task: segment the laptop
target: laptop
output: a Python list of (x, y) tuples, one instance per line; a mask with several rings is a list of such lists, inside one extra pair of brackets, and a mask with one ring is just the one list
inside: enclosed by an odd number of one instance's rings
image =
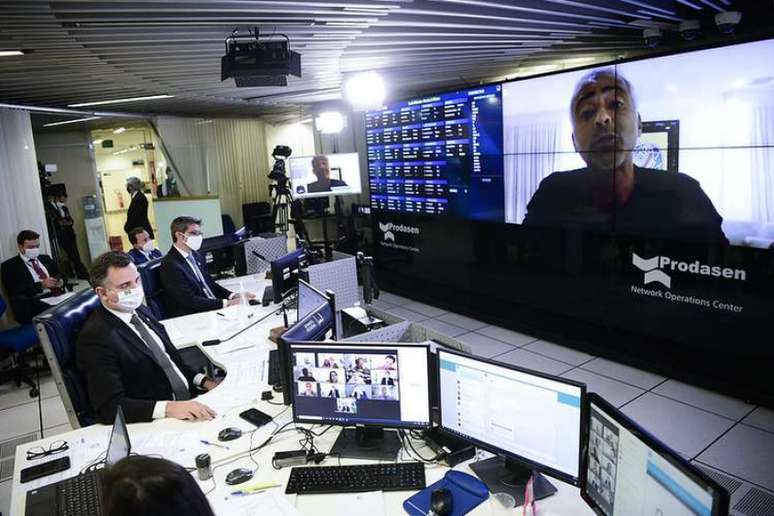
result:
[[(29, 516), (102, 516), (102, 479), (104, 468), (85, 473), (39, 488), (27, 491), (25, 514)], [(128, 432), (123, 412), (119, 405), (105, 457), (105, 467), (109, 467), (130, 454), (131, 448)]]

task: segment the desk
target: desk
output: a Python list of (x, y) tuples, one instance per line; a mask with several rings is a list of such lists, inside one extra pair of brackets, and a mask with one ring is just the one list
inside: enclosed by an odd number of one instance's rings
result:
[[(232, 516), (246, 514), (330, 516), (342, 514), (342, 508), (354, 498), (353, 494), (284, 496), (284, 487), (291, 469), (275, 470), (271, 465), (271, 458), (276, 451), (298, 449), (302, 435), (293, 431), (281, 433), (266, 447), (249, 457), (232, 458), (263, 442), (276, 427), (272, 423), (255, 431), (251, 438), (247, 432), (254, 428), (238, 417), (239, 412), (253, 406), (276, 417), (279, 426), (292, 420), (291, 408), (260, 401), (260, 393), (267, 389), (268, 351), (275, 346), (267, 338), (271, 328), (282, 324), (282, 315), (273, 315), (232, 340), (215, 347), (201, 348), (210, 360), (227, 371), (227, 376), (216, 389), (201, 395), (197, 399), (217, 411), (218, 415), (213, 421), (195, 423), (169, 419), (128, 425), (133, 453), (160, 454), (187, 467), (194, 467), (194, 457), (200, 453), (209, 453), (213, 463), (213, 480), (199, 482), (216, 514)], [(23, 515), (27, 489), (74, 475), (93, 461), (106, 449), (110, 427), (103, 425), (95, 425), (17, 447), (12, 492), (11, 515)], [(177, 348), (196, 345), (205, 340), (231, 335), (241, 327), (240, 321), (251, 313), (260, 318), (276, 309), (276, 304), (269, 307), (230, 307), (226, 309), (176, 318), (164, 321)], [(26, 451), (32, 447), (45, 446), (62, 439), (69, 442), (72, 466), (68, 471), (31, 483), (19, 483), (20, 470), (36, 461), (26, 461)], [(541, 515), (594, 515), (580, 497), (579, 489), (554, 479), (550, 479), (559, 490), (557, 494), (539, 503)], [(273, 481), (283, 485), (263, 493), (244, 497), (228, 497), (229, 493), (238, 487), (225, 485), (225, 474), (237, 467), (257, 468), (253, 480), (245, 485), (256, 482)], [(230, 450), (204, 445), (199, 439), (217, 442), (217, 432), (228, 426), (236, 426), (246, 431), (242, 438), (226, 443)], [(388, 516), (404, 514), (401, 504), (412, 492), (383, 492), (384, 514)], [(314, 442), (323, 451), (330, 449), (340, 430), (334, 427)], [(449, 468), (438, 466), (426, 466), (426, 477), (428, 485), (441, 478)], [(470, 514), (485, 515), (491, 512), (486, 502)], [(253, 278), (248, 282), (259, 291), (268, 281)], [(415, 442), (418, 452), (429, 457), (432, 452)], [(465, 463), (454, 468), (471, 474), (469, 466)], [(330, 457), (323, 465), (337, 465), (339, 460)], [(355, 464), (363, 461), (344, 459), (341, 464)], [(276, 396), (274, 402), (280, 402), (282, 397)], [(369, 516), (381, 516), (378, 511)]]

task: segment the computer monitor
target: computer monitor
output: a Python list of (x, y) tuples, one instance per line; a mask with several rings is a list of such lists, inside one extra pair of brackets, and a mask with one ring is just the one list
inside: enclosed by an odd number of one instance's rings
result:
[(289, 344), (290, 373), (294, 384), (292, 398), (294, 422), (301, 423), (352, 426), (357, 428), (343, 430), (330, 453), (343, 457), (394, 460), (401, 446), (395, 431), (385, 432), (384, 428), (427, 429), (431, 421), (430, 408), (429, 345), (422, 343), (364, 342), (358, 343), (320, 342), (297, 342)]
[(690, 516), (724, 516), (729, 514), (729, 496), (725, 489), (669, 448), (598, 395), (591, 392), (588, 397), (588, 444), (585, 463), (586, 477), (581, 489), (581, 495), (597, 514), (608, 516), (639, 515)]
[(304, 249), (297, 249), (276, 260), (271, 261), (272, 287), (274, 303), (281, 303), (293, 290), (297, 285), (299, 271), (305, 264), (306, 255)]
[(359, 153), (344, 153), (342, 154), (324, 154), (313, 156), (294, 157), (289, 159), (290, 177), (295, 198), (301, 199), (339, 195), (360, 194), (362, 190), (361, 183)]
[(299, 321), (318, 307), (323, 304), (329, 303), (329, 298), (323, 293), (302, 279), (298, 279), (297, 319), (295, 320)]
[(441, 431), (468, 440), (478, 447), (498, 455), (470, 466), (492, 492), (507, 492), (519, 500), (523, 500), (524, 488), (531, 475), (535, 474), (534, 493), (537, 499), (552, 495), (557, 489), (538, 473), (543, 472), (577, 486), (580, 482), (581, 445), (583, 432), (585, 388), (584, 384), (498, 362), (445, 349), (437, 349), (438, 358)]

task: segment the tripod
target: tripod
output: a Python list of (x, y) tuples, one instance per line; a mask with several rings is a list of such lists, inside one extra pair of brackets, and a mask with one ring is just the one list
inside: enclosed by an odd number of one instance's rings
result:
[(293, 201), (292, 194), (287, 185), (278, 184), (270, 186), (272, 197), (272, 221), (274, 225), (274, 232), (286, 233), (288, 229), (290, 207)]

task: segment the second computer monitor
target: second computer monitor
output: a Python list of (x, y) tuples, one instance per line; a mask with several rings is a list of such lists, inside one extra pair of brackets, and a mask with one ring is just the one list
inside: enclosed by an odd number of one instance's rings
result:
[(297, 285), (299, 271), (306, 257), (304, 249), (297, 249), (276, 260), (271, 261), (273, 299), (274, 303), (281, 303), (292, 291)]
[[(515, 487), (528, 478), (533, 471), (543, 472), (575, 485), (579, 484), (581, 453), (583, 401), (585, 397), (585, 385), (485, 359), (439, 348), (438, 353), (441, 429), (454, 435), (469, 440), (477, 446), (501, 456), (505, 461), (493, 459), (487, 472), (477, 470), (486, 460), (472, 468), (489, 485), (486, 475), (499, 476), (493, 479), (493, 492), (500, 490), (497, 486), (511, 484)], [(541, 489), (545, 483), (544, 497), (556, 490), (541, 476)], [(512, 482), (502, 477), (510, 475)]]
[(328, 297), (305, 281), (300, 279), (298, 279), (297, 321), (301, 320), (307, 315), (320, 306), (329, 302)]

